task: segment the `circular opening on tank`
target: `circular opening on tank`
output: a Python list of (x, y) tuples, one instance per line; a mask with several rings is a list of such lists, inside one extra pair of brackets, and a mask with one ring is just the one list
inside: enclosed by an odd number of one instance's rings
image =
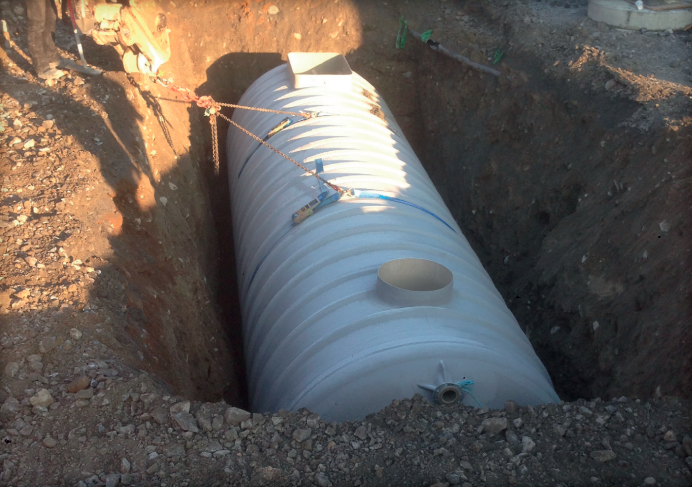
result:
[(449, 385), (444, 387), (439, 391), (437, 399), (438, 403), (443, 404), (453, 404), (459, 401), (461, 394), (460, 390), (455, 385)]
[(408, 291), (436, 291), (444, 288), (450, 285), (453, 280), (453, 275), (451, 271), (444, 266), (438, 263), (424, 259), (408, 258), (391, 260), (384, 264), (379, 268), (378, 275), (383, 282), (391, 286)]

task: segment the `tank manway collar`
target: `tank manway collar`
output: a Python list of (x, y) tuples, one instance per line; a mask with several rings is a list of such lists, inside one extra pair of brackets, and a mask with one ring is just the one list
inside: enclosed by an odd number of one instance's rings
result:
[(326, 89), (348, 92), (352, 91), (352, 71), (345, 57), (338, 53), (310, 53), (294, 52), (288, 54), (287, 71), (295, 89), (318, 87)]
[(387, 262), (379, 268), (376, 290), (379, 298), (391, 304), (402, 307), (419, 306), (433, 306), (446, 304), (451, 301), (453, 290), (453, 274), (448, 268), (441, 264), (429, 260), (414, 258), (403, 258)]

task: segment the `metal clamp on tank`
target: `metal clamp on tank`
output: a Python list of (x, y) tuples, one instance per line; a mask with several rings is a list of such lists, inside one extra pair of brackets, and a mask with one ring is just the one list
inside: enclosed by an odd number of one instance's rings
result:
[(313, 214), (315, 208), (323, 201), (327, 194), (325, 190), (316, 198), (311, 201), (292, 215), (292, 219), (295, 225), (300, 223), (306, 219)]

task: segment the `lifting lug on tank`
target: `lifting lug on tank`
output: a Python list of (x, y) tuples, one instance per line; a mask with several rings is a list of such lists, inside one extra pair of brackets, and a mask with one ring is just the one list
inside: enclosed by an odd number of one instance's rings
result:
[(149, 75), (156, 75), (160, 66), (170, 59), (169, 29), (167, 27), (167, 20), (165, 14), (157, 8), (153, 2), (143, 2), (131, 0), (129, 6), (114, 4), (99, 3), (93, 6), (94, 23), (90, 31), (85, 33), (90, 34), (97, 44), (113, 46), (122, 57), (124, 70), (128, 73), (133, 73), (137, 72)]

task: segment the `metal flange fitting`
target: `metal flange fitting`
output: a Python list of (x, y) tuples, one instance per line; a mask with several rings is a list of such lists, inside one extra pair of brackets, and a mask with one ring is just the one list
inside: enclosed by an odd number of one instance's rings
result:
[(460, 386), (454, 383), (442, 383), (433, 392), (433, 397), (436, 403), (442, 405), (448, 405), (455, 404), (461, 401), (463, 397), (463, 392)]

